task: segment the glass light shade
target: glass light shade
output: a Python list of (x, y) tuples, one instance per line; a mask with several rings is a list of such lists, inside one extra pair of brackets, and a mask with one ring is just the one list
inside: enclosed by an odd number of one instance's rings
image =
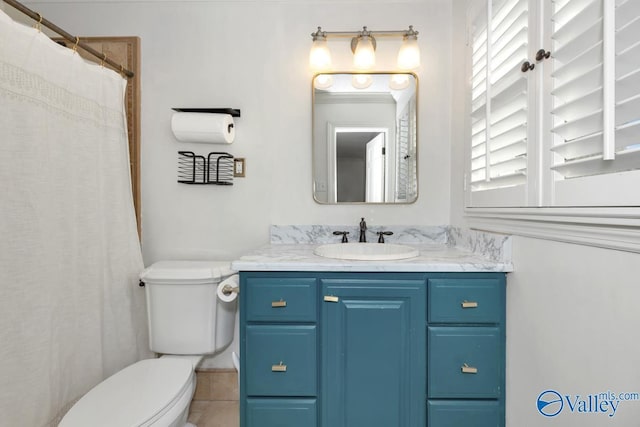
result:
[(373, 78), (371, 75), (361, 74), (355, 74), (352, 78), (352, 86), (357, 89), (365, 89), (371, 86), (373, 82)]
[(314, 87), (317, 89), (325, 89), (329, 88), (333, 85), (334, 81), (333, 76), (329, 74), (320, 74), (315, 77), (314, 82)]
[(395, 90), (401, 90), (407, 88), (410, 82), (409, 79), (409, 75), (407, 74), (393, 74), (390, 79), (389, 84), (390, 89)]
[(359, 36), (356, 47), (354, 52), (353, 63), (356, 69), (364, 70), (368, 70), (373, 68), (375, 64), (375, 52), (371, 36)]
[(328, 48), (326, 39), (318, 39), (313, 42), (310, 53), (309, 60), (310, 66), (312, 70), (317, 71), (325, 71), (331, 68), (331, 57), (330, 52)]
[(403, 43), (398, 54), (397, 63), (398, 68), (402, 70), (411, 70), (420, 67), (420, 51), (415, 37), (406, 37)]

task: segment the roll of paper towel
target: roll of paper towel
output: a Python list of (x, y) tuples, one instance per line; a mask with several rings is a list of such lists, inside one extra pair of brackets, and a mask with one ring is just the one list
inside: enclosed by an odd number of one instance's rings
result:
[(173, 114), (171, 121), (171, 128), (176, 138), (180, 141), (185, 142), (208, 143), (220, 143), (229, 144), (234, 141), (235, 133), (235, 127), (233, 117), (228, 114), (185, 112), (177, 112)]
[(217, 296), (221, 301), (226, 302), (230, 302), (234, 301), (237, 297), (239, 290), (239, 278), (237, 274), (235, 274), (220, 282), (217, 288)]

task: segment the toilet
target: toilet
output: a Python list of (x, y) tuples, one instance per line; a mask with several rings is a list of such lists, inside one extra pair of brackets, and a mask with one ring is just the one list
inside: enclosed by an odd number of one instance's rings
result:
[(226, 302), (217, 297), (217, 286), (224, 281), (237, 288), (237, 277), (228, 262), (182, 261), (161, 261), (154, 264), (141, 273), (140, 278), (144, 284), (146, 293), (150, 349), (162, 355), (158, 358), (142, 360), (127, 367), (108, 378), (88, 392), (69, 410), (60, 423), (59, 427), (182, 427), (186, 426), (190, 403), (195, 391), (196, 379), (195, 368), (205, 354), (215, 353), (230, 344), (233, 338), (237, 300)]

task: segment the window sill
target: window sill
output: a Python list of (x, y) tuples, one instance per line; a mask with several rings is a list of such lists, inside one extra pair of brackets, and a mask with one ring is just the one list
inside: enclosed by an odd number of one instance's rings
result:
[(469, 227), (477, 229), (551, 240), (640, 253), (640, 207), (614, 208), (585, 208), (579, 207), (569, 208), (540, 207), (542, 208), (466, 208), (465, 212)]

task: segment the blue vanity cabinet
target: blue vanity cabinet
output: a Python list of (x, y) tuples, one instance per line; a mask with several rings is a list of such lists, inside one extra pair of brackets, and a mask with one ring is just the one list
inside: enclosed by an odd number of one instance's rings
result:
[(432, 278), (428, 283), (427, 334), (427, 412), (428, 426), (449, 427), (472, 425), (476, 427), (502, 427), (505, 423), (504, 409), (505, 377), (505, 283), (503, 274), (485, 278), (460, 276)]
[(504, 427), (505, 278), (503, 273), (390, 273), (278, 272), (240, 272), (240, 348), (241, 356), (240, 395), (241, 427), (499, 427)]

